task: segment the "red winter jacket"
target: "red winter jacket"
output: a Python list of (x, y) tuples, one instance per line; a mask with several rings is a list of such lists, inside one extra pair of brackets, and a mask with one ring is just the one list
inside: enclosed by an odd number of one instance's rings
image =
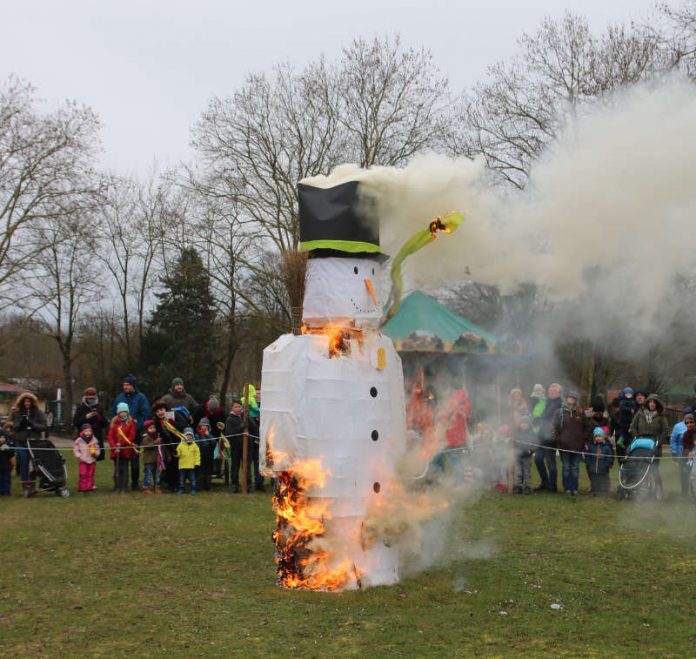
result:
[(445, 441), (447, 446), (451, 448), (465, 445), (467, 443), (468, 425), (471, 419), (471, 403), (465, 390), (457, 390), (449, 397), (440, 413), (440, 419), (444, 426)]
[(117, 415), (112, 421), (109, 428), (108, 441), (111, 448), (110, 456), (113, 461), (118, 457), (126, 460), (130, 459), (132, 452), (131, 445), (135, 445), (136, 437), (136, 424), (134, 419), (129, 416), (126, 423), (122, 423)]

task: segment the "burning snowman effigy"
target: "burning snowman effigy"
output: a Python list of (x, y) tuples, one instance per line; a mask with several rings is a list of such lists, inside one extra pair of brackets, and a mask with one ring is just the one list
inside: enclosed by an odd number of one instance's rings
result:
[(303, 313), (304, 335), (284, 335), (264, 351), (262, 378), (264, 405), (261, 433), (266, 466), (278, 480), (276, 499), (278, 526), (275, 533), (279, 580), (284, 586), (323, 589), (353, 588), (363, 585), (392, 584), (398, 579), (398, 556), (380, 541), (365, 542), (361, 524), (374, 498), (386, 496), (382, 485), (390, 482), (405, 439), (404, 393), (401, 363), (390, 339), (378, 333), (383, 306), (380, 270), (384, 257), (380, 254), (377, 222), (361, 214), (357, 181), (327, 189), (299, 185), (300, 231), (303, 249), (309, 251)]
[[(378, 221), (371, 212), (357, 180), (326, 188), (299, 184), (300, 236), (303, 250), (308, 252), (302, 335), (283, 335), (264, 350), (262, 372), (263, 410), (261, 428), (261, 454), (265, 460), (264, 468), (278, 480), (274, 500), (277, 522), (274, 537), (279, 584), (289, 588), (335, 590), (396, 583), (398, 579), (398, 550), (387, 545), (366, 523), (367, 514), (389, 498), (391, 486), (398, 487), (395, 469), (405, 449), (406, 431), (403, 376), (400, 359), (391, 340), (378, 332), (384, 306), (381, 269), (386, 257), (380, 253)], [(424, 234), (433, 239), (437, 230), (451, 230), (438, 220)], [(407, 248), (409, 254), (417, 247), (411, 240)], [(395, 259), (399, 266), (406, 253)]]

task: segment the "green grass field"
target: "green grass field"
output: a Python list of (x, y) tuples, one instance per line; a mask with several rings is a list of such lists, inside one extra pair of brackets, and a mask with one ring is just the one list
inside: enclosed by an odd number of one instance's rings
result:
[(447, 536), (448, 560), (396, 585), (346, 593), (287, 592), (276, 587), (271, 536), (274, 521), (269, 494), (230, 495), (222, 487), (198, 497), (115, 495), (109, 491), (109, 466), (100, 463), (97, 472), (99, 491), (87, 497), (75, 494), (66, 500), (50, 495), (0, 499), (0, 648), (4, 656), (264, 656), (330, 657), (343, 656), (469, 657), (474, 656), (695, 656), (696, 505), (677, 496), (676, 466), (664, 464), (668, 499), (662, 502), (618, 502), (614, 499), (568, 498), (561, 495), (510, 496), (489, 494), (457, 513)]

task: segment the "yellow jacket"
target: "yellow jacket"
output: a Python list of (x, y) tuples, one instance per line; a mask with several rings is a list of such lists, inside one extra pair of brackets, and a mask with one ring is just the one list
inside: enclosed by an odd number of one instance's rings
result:
[(198, 445), (193, 441), (189, 443), (182, 441), (177, 447), (176, 454), (179, 459), (179, 469), (192, 469), (196, 466), (200, 466), (200, 451)]

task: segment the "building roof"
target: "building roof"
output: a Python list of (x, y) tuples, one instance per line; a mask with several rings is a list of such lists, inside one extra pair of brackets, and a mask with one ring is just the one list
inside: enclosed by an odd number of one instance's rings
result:
[(23, 386), (2, 382), (0, 382), (0, 393), (19, 394), (28, 391), (26, 387), (21, 387)]
[(502, 347), (504, 340), (471, 322), (440, 303), (434, 298), (419, 291), (414, 291), (404, 299), (395, 315), (383, 326), (382, 331), (390, 337), (399, 351), (447, 352), (498, 352)]

